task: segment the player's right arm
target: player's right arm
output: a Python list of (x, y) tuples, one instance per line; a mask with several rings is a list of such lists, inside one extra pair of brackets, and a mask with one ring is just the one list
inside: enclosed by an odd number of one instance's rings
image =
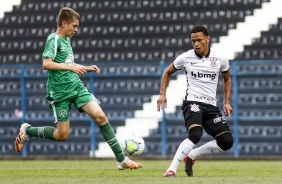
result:
[(44, 71), (45, 70), (66, 70), (71, 71), (81, 76), (84, 76), (87, 72), (87, 67), (86, 67), (82, 65), (70, 65), (62, 64), (54, 62), (51, 58), (44, 58), (42, 67)]
[(166, 88), (167, 89), (170, 79), (170, 76), (177, 71), (174, 67), (173, 64), (170, 64), (165, 70), (163, 73), (161, 81), (160, 94), (160, 95), (157, 102), (157, 111), (160, 111), (161, 107), (167, 107)]

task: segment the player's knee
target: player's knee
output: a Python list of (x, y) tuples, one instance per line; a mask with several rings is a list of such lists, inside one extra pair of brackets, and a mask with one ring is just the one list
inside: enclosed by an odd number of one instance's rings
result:
[(193, 127), (189, 130), (188, 135), (189, 133), (188, 138), (189, 140), (195, 144), (197, 144), (200, 140), (202, 136), (203, 132), (203, 127), (199, 126), (194, 126), (196, 127)]
[(107, 118), (104, 112), (102, 111), (100, 111), (96, 113), (94, 118), (95, 122), (99, 125), (104, 124), (106, 122), (108, 122)]
[(220, 148), (224, 151), (229, 150), (233, 145), (233, 137), (231, 133), (229, 132), (225, 133), (224, 133), (220, 135), (217, 137), (216, 138), (217, 143)]
[(60, 142), (64, 142), (68, 139), (69, 135), (69, 132), (65, 132), (58, 134), (55, 138), (55, 140)]
[(63, 142), (65, 142), (68, 138), (68, 136), (60, 136), (56, 138), (56, 141)]

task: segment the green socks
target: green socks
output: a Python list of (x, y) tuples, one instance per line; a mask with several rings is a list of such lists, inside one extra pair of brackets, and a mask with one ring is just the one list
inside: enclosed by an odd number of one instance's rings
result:
[[(111, 126), (108, 122), (104, 125), (99, 127), (102, 134), (105, 140), (109, 145), (114, 153), (117, 160), (119, 162), (123, 161), (125, 158), (121, 147)], [(26, 128), (26, 134), (31, 137), (46, 138), (44, 139), (54, 140), (53, 131), (54, 133), (55, 129), (56, 128), (48, 126), (42, 127), (31, 127), (31, 126)]]
[(46, 138), (44, 139), (54, 140), (53, 131), (54, 133), (55, 129), (56, 128), (48, 126), (42, 127), (31, 127), (31, 126), (26, 128), (26, 134), (31, 137)]
[(104, 125), (99, 127), (102, 134), (105, 140), (109, 145), (114, 153), (117, 160), (119, 162), (123, 161), (125, 158), (125, 157), (122, 150), (120, 145), (112, 128), (110, 124), (108, 123), (107, 123)]

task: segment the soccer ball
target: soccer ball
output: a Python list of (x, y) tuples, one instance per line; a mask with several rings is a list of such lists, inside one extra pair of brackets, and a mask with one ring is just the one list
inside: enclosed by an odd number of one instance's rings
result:
[(128, 133), (130, 134), (125, 135), (119, 139), (120, 144), (123, 151), (126, 156), (131, 156), (135, 157), (141, 155), (145, 148), (145, 143), (143, 138), (142, 137), (137, 135), (133, 133)]

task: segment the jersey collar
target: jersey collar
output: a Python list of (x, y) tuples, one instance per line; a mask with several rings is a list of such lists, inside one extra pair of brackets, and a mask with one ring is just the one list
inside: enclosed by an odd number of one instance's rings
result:
[(197, 53), (194, 49), (195, 55), (196, 55), (198, 59), (207, 58), (209, 57), (210, 53), (210, 48), (209, 46), (209, 50), (208, 53), (204, 56), (202, 56), (198, 54)]

